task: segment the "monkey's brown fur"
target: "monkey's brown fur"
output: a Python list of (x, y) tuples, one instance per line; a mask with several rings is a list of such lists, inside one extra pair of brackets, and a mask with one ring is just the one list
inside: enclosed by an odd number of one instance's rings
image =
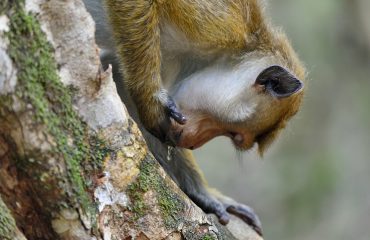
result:
[[(305, 70), (292, 48), (284, 33), (271, 26), (264, 15), (260, 1), (253, 0), (105, 0), (110, 21), (112, 26), (117, 49), (125, 78), (126, 87), (135, 103), (141, 120), (146, 128), (156, 133), (178, 127), (174, 120), (171, 123), (166, 106), (170, 99), (164, 89), (161, 78), (161, 53), (161, 28), (165, 23), (174, 26), (189, 41), (197, 56), (201, 58), (205, 56), (211, 59), (226, 55), (233, 59), (246, 57), (250, 54), (265, 56), (273, 56), (279, 59), (279, 64), (290, 71), (297, 78), (303, 80), (305, 76)], [(260, 229), (258, 218), (244, 206), (235, 202), (231, 205), (224, 202), (221, 197), (214, 198), (207, 189), (201, 173), (194, 161), (190, 152), (179, 149), (171, 162), (160, 162), (179, 185), (185, 193), (205, 211), (216, 213), (222, 222), (226, 223), (228, 219), (226, 210), (232, 213), (236, 213), (253, 226), (259, 231)], [(222, 128), (243, 132), (246, 128), (251, 140), (240, 145), (240, 149), (249, 148), (253, 142), (257, 142), (261, 153), (275, 138), (280, 130), (284, 128), (287, 122), (300, 108), (303, 90), (284, 98), (269, 97), (267, 102), (259, 106), (259, 115), (254, 116), (248, 123), (215, 122)], [(200, 115), (189, 110), (187, 114), (189, 123), (185, 124), (184, 128)], [(263, 94), (266, 89), (258, 85), (254, 85), (255, 91)], [(153, 152), (157, 151), (157, 145), (152, 145)], [(162, 122), (172, 126), (161, 127)], [(207, 141), (215, 136), (211, 134)], [(237, 206), (234, 210), (230, 206)]]
[[(117, 0), (106, 0), (110, 20), (113, 27), (116, 43), (125, 77), (126, 85), (136, 104), (143, 124), (149, 129), (155, 128), (166, 116), (164, 108), (156, 95), (162, 89), (161, 76), (160, 22), (166, 21), (178, 27), (194, 44), (198, 48), (208, 54), (221, 54), (225, 52), (238, 56), (252, 51), (269, 52), (275, 55), (280, 55), (286, 66), (300, 79), (304, 79), (304, 69), (291, 47), (289, 42), (283, 33), (275, 29), (267, 22), (259, 2), (255, 0), (225, 0), (221, 1), (205, 0), (127, 0), (123, 1)], [(291, 106), (285, 116), (292, 116), (299, 109), (301, 94), (299, 94), (296, 101), (291, 101)], [(285, 124), (279, 124), (278, 128), (283, 127)]]

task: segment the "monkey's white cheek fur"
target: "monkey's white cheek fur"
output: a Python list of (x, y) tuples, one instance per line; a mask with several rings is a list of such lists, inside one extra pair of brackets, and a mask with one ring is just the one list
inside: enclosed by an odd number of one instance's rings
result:
[(238, 65), (231, 65), (226, 63), (230, 60), (224, 58), (220, 58), (217, 63), (199, 71), (194, 73), (182, 81), (171, 94), (180, 108), (190, 109), (194, 111), (204, 112), (223, 122), (243, 122), (250, 118), (256, 111), (259, 100), (258, 91), (253, 87), (257, 78), (261, 71), (272, 64), (274, 59), (271, 57), (267, 57), (257, 60), (251, 59), (245, 60)]

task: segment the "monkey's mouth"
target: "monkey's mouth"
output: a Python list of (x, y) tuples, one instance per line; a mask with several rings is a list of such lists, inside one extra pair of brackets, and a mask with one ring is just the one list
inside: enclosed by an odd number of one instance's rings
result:
[(193, 150), (197, 149), (201, 147), (206, 143), (216, 137), (224, 135), (221, 133), (207, 132), (193, 137), (192, 141), (188, 141), (188, 144), (185, 145), (188, 145), (183, 147)]
[(199, 148), (212, 139), (219, 136), (225, 136), (231, 139), (235, 147), (240, 150), (246, 150), (254, 146), (254, 139), (252, 135), (249, 131), (243, 129), (237, 128), (230, 126), (226, 126), (215, 120), (207, 116), (201, 115), (193, 115), (187, 114), (189, 118), (188, 117), (188, 122), (184, 125), (174, 124), (172, 130), (172, 136), (176, 146), (193, 150)]
[(209, 141), (215, 137), (225, 135), (225, 132), (218, 128), (210, 128), (209, 126), (206, 128), (184, 128), (179, 134), (177, 138), (177, 140), (178, 140), (176, 145), (180, 147), (189, 149), (194, 150), (202, 146)]
[(227, 131), (220, 129), (208, 129), (208, 131), (202, 131), (197, 134), (189, 136), (186, 135), (186, 131), (182, 131), (178, 139), (179, 140), (177, 145), (180, 147), (187, 148), (193, 150), (199, 148), (209, 141), (219, 136), (225, 136), (230, 138), (237, 149), (244, 150), (251, 148), (254, 144), (254, 142), (249, 140), (252, 139), (246, 134), (231, 131)]

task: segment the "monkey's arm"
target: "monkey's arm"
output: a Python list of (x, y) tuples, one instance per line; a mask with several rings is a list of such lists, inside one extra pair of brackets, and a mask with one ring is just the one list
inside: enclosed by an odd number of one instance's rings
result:
[(117, 49), (125, 78), (125, 84), (137, 107), (142, 122), (147, 129), (163, 141), (168, 140), (166, 134), (171, 124), (170, 117), (181, 124), (185, 124), (185, 119), (179, 111), (173, 101), (162, 87), (160, 72), (161, 64), (160, 41), (159, 16), (157, 1), (139, 0), (106, 0), (106, 4), (115, 39)]

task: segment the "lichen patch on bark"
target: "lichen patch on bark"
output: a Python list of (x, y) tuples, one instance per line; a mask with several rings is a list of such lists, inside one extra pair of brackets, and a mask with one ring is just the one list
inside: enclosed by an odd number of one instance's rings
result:
[[(86, 128), (79, 118), (73, 108), (70, 90), (63, 86), (57, 73), (58, 70), (53, 57), (53, 50), (44, 35), (37, 20), (31, 15), (25, 12), (24, 7), (22, 3), (11, 4), (10, 11), (10, 30), (5, 34), (9, 40), (9, 50), (10, 56), (18, 71), (17, 77), (19, 82), (16, 88), (16, 94), (21, 102), (26, 103), (27, 108), (32, 110), (36, 122), (45, 126), (45, 133), (52, 137), (55, 146), (50, 146), (53, 150), (58, 152), (65, 161), (69, 179), (73, 188), (73, 193), (76, 198), (75, 204), (79, 204), (88, 211), (91, 204), (90, 198), (86, 194), (84, 181), (80, 169), (80, 164), (84, 159), (88, 151), (85, 143), (86, 133)], [(27, 134), (27, 136), (32, 136), (32, 134)], [(42, 142), (47, 142), (43, 138)]]
[(14, 236), (14, 232), (16, 228), (16, 224), (14, 219), (11, 214), (11, 213), (2, 200), (0, 195), (0, 239), (11, 240)]

